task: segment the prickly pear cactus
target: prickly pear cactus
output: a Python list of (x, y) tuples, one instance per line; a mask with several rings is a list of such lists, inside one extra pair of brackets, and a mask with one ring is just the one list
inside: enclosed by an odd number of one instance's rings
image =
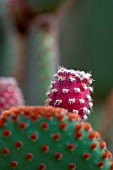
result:
[(49, 107), (25, 107), (13, 108), (3, 113), (0, 119), (0, 170), (23, 170), (25, 166), (26, 170), (53, 170), (51, 169), (58, 170), (76, 170), (113, 170), (112, 155), (106, 148), (106, 145), (104, 141), (102, 141), (98, 132), (94, 131), (89, 123), (80, 122), (80, 118), (78, 114), (69, 113), (67, 114), (66, 110), (60, 108)]
[(11, 77), (1, 77), (0, 80), (0, 114), (3, 111), (8, 109), (13, 106), (19, 106), (24, 105), (24, 101), (22, 93), (18, 86), (17, 82), (16, 82), (15, 78)]
[(73, 112), (80, 115), (83, 119), (87, 119), (87, 114), (90, 114), (90, 110), (91, 110), (93, 106), (92, 99), (90, 93), (93, 92), (93, 88), (91, 86), (93, 80), (90, 73), (86, 73), (83, 71), (79, 71), (69, 70), (63, 67), (60, 67), (58, 70), (57, 74), (54, 75), (55, 79), (55, 81), (51, 82), (50, 90), (51, 91), (47, 93), (48, 98), (46, 102), (48, 104), (46, 105), (51, 105), (57, 107), (61, 107), (66, 109), (70, 112)]

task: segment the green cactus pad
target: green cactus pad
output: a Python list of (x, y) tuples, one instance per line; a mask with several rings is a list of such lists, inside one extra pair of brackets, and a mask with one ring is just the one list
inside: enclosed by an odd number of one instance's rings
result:
[(13, 108), (3, 113), (0, 119), (0, 170), (13, 170), (11, 169), (20, 170), (24, 170), (22, 169), (31, 170), (77, 170), (113, 170), (112, 155), (106, 148), (106, 145), (104, 141), (102, 141), (98, 132), (94, 131), (89, 123), (80, 122), (80, 118), (78, 115), (71, 113), (66, 114), (66, 110), (60, 108), (48, 107), (23, 107)]
[(37, 11), (40, 12), (52, 12), (58, 9), (62, 4), (67, 2), (69, 0), (27, 0), (28, 3), (33, 10), (37, 12)]

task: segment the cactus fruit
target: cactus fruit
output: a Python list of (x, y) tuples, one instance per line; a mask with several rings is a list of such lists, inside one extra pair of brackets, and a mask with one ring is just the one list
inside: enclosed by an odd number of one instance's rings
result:
[(82, 119), (87, 119), (87, 114), (90, 114), (90, 110), (92, 110), (93, 102), (92, 104), (92, 99), (89, 93), (93, 91), (93, 88), (89, 85), (91, 85), (93, 80), (90, 73), (86, 73), (83, 71), (79, 71), (69, 70), (63, 67), (61, 67), (58, 69), (58, 73), (54, 75), (55, 77), (55, 82), (54, 80), (51, 84), (50, 92), (47, 92), (48, 99), (46, 100), (47, 105), (51, 105), (57, 107), (61, 107), (66, 109), (70, 112), (74, 112), (80, 115)]
[(98, 132), (94, 131), (89, 123), (79, 121), (81, 120), (80, 116), (76, 114), (70, 113), (67, 114), (67, 111), (61, 108), (56, 108), (51, 106), (35, 107), (22, 107), (12, 108), (1, 115), (0, 122), (0, 170), (23, 170), (25, 166), (25, 170), (53, 170), (51, 169), (58, 170), (76, 170), (113, 170), (112, 154), (106, 149), (106, 145), (104, 141), (102, 141)]
[(1, 77), (0, 80), (0, 114), (3, 111), (8, 109), (13, 106), (17, 106), (24, 105), (24, 103), (23, 96), (21, 91), (18, 87), (18, 85), (15, 79), (16, 78), (9, 77), (5, 78), (7, 77)]

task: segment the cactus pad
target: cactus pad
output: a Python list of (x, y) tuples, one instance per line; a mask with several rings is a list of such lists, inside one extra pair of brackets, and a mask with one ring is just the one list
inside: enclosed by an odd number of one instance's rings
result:
[(106, 148), (106, 145), (104, 141), (102, 141), (98, 132), (94, 131), (89, 123), (80, 122), (80, 118), (78, 114), (69, 113), (67, 114), (66, 110), (59, 108), (49, 107), (43, 106), (45, 107), (24, 107), (12, 108), (1, 115), (0, 122), (0, 170), (23, 170), (25, 166), (25, 170), (53, 170), (51, 169), (58, 170), (102, 170), (113, 170), (112, 155)]
[(69, 70), (63, 67), (60, 67), (58, 70), (57, 74), (55, 74), (55, 81), (54, 81), (51, 83), (50, 92), (47, 93), (48, 96), (47, 105), (51, 105), (57, 107), (65, 108), (66, 109), (70, 112), (73, 112), (79, 114), (82, 118), (83, 119), (87, 119), (87, 115), (90, 114), (90, 110), (91, 110), (93, 105), (91, 95), (90, 97), (90, 93), (91, 91), (92, 93), (93, 89), (90, 85), (91, 85), (93, 80), (90, 73), (86, 73), (83, 71), (79, 71)]

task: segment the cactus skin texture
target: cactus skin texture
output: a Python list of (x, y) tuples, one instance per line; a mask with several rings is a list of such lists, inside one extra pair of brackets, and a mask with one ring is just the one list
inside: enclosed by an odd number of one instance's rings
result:
[(67, 114), (66, 110), (49, 106), (37, 107), (22, 107), (12, 108), (1, 115), (0, 122), (0, 170), (23, 170), (25, 166), (25, 170), (53, 170), (51, 169), (58, 170), (91, 170), (113, 170), (112, 154), (106, 149), (106, 145), (104, 141), (102, 141), (98, 132), (94, 131), (89, 123), (81, 122), (80, 120), (80, 116), (76, 114), (70, 113)]
[(9, 109), (11, 107), (15, 106), (19, 106), (24, 105), (24, 101), (22, 93), (18, 86), (17, 82), (16, 82), (15, 78), (11, 77), (1, 77), (0, 80), (0, 113), (5, 110)]
[(90, 110), (92, 110), (93, 105), (91, 95), (90, 97), (90, 93), (94, 90), (93, 89), (90, 85), (91, 85), (93, 80), (90, 73), (86, 73), (83, 71), (79, 71), (69, 70), (63, 67), (60, 67), (58, 70), (57, 74), (54, 75), (55, 79), (56, 80), (52, 82), (50, 88), (50, 92), (47, 92), (48, 99), (46, 100), (47, 105), (51, 105), (56, 107), (60, 107), (66, 109), (70, 112), (74, 112), (80, 115), (82, 119), (87, 119), (87, 115), (90, 114)]

